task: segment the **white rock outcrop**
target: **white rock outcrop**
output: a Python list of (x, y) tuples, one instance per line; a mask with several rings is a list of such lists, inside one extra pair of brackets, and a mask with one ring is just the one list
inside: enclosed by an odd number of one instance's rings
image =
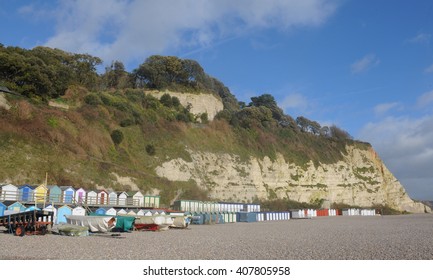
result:
[(185, 107), (191, 104), (191, 108), (190, 112), (195, 115), (200, 115), (204, 113), (207, 113), (209, 121), (213, 120), (215, 116), (218, 112), (223, 110), (223, 105), (222, 100), (211, 94), (204, 94), (196, 93), (198, 94), (188, 93), (182, 93), (166, 91), (165, 92), (155, 91), (146, 91), (146, 94), (150, 94), (159, 99), (164, 94), (168, 94), (177, 97), (182, 105)]
[(425, 205), (411, 200), (403, 187), (383, 163), (373, 149), (362, 150), (349, 145), (343, 160), (333, 164), (322, 164), (316, 167), (312, 162), (305, 167), (298, 166), (286, 160), (279, 154), (274, 161), (267, 157), (260, 159), (252, 157), (244, 162), (236, 155), (224, 153), (220, 154), (188, 150), (193, 161), (187, 162), (182, 159), (175, 159), (165, 162), (156, 168), (156, 173), (160, 176), (172, 181), (183, 181), (194, 180), (200, 188), (208, 189), (213, 199), (236, 201), (250, 201), (256, 198), (262, 199), (273, 198), (287, 198), (303, 202), (312, 202), (323, 199), (331, 203), (336, 202), (369, 207), (375, 204), (388, 205), (398, 210), (416, 213), (421, 213), (425, 211)]

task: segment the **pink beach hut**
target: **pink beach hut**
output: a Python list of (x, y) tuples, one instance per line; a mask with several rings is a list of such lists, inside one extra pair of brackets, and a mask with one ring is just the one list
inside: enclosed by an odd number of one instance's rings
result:
[(76, 190), (75, 195), (75, 201), (76, 203), (81, 204), (86, 201), (86, 190), (82, 189), (84, 188), (78, 188), (80, 189)]

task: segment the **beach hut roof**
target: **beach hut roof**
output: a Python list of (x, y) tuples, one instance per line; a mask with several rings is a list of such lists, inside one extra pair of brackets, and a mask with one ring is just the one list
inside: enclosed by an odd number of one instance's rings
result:
[(47, 186), (45, 184), (41, 184), (39, 185), (34, 189), (43, 188), (46, 190), (48, 190)]
[(130, 191), (126, 192), (128, 196), (133, 196), (138, 192), (136, 191)]
[(36, 188), (37, 187), (32, 185), (26, 184), (21, 186), (20, 186), (17, 188), (22, 189), (27, 188), (32, 189), (32, 190)]
[(0, 184), (0, 186), (1, 190), (3, 188), (9, 187), (13, 187), (18, 189), (19, 188), (12, 184)]
[(12, 203), (7, 207), (16, 207), (17, 206), (25, 208), (25, 206), (21, 203), (17, 201)]
[(64, 191), (68, 189), (71, 189), (75, 191), (75, 189), (71, 186), (60, 186), (60, 188), (63, 192)]

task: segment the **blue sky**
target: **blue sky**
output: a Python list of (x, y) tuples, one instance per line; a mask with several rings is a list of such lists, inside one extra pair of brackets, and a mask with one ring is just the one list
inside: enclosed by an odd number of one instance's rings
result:
[(335, 124), (349, 132), (354, 138), (371, 143), (387, 166), (402, 183), (413, 199), (433, 199), (433, 2), (428, 0), (375, 0), (365, 1), (343, 0), (266, 0), (223, 0), (215, 1), (205, 0), (165, 1), (77, 0), (73, 1), (23, 0), (12, 1), (0, 0), (0, 42), (5, 45), (27, 48), (44, 45), (78, 53), (88, 53), (102, 58), (107, 65), (114, 60), (122, 60), (130, 71), (152, 54), (173, 55), (198, 61), (209, 74), (222, 81), (240, 101), (250, 102), (250, 97), (268, 93), (274, 95), (279, 105), (294, 118), (301, 115), (325, 125)]

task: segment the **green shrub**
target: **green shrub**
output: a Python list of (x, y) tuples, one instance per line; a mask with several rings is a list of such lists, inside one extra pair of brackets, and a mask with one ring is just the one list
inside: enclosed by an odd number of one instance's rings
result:
[(155, 155), (156, 151), (154, 145), (150, 144), (148, 144), (145, 149), (146, 149), (147, 154), (151, 156)]
[(84, 100), (86, 104), (96, 106), (96, 105), (100, 105), (102, 103), (100, 97), (95, 93), (90, 93), (89, 95), (85, 96)]
[(124, 137), (123, 133), (119, 130), (115, 130), (111, 133), (111, 137), (115, 145), (118, 145), (123, 141)]
[(130, 119), (125, 119), (121, 121), (120, 124), (121, 127), (126, 127), (130, 126), (134, 124), (134, 121)]

